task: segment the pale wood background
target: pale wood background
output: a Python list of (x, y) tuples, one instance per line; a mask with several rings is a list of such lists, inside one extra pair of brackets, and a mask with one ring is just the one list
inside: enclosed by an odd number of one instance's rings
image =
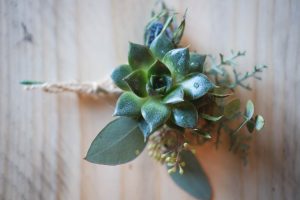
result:
[[(164, 168), (144, 154), (132, 163), (116, 167), (99, 166), (88, 163), (83, 158), (92, 140), (103, 126), (110, 121), (113, 108), (113, 102), (84, 99), (72, 94), (57, 95), (23, 91), (18, 82), (25, 79), (56, 81), (69, 80), (99, 80), (109, 74), (116, 65), (126, 62), (128, 41), (142, 42), (142, 32), (154, 1), (144, 0), (81, 0), (0, 0), (0, 196), (1, 200), (71, 199), (98, 200), (114, 199), (131, 200), (150, 199), (173, 200), (193, 199), (175, 186), (166, 173)], [(224, 0), (195, 0), (177, 1), (168, 0), (166, 4), (182, 13), (188, 7), (187, 27), (183, 43), (200, 52), (216, 54), (220, 52), (229, 53), (230, 49), (247, 50), (248, 56), (240, 62), (246, 70), (257, 63), (271, 66), (262, 76), (264, 81), (258, 82), (250, 81), (255, 91), (251, 93), (239, 91), (244, 101), (249, 98), (255, 101), (257, 111), (265, 116), (267, 125), (252, 143), (252, 149), (249, 159), (249, 165), (245, 167), (239, 159), (224, 148), (218, 151), (210, 145), (198, 149), (197, 153), (210, 179), (214, 193), (214, 199), (221, 200), (260, 199), (289, 200), (300, 199), (300, 133), (300, 87), (300, 0), (258, 0), (246, 1)], [(24, 31), (23, 25), (28, 29)]]

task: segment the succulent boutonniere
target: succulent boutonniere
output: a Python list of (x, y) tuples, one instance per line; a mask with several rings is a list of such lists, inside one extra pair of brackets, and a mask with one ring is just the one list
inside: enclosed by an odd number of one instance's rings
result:
[[(234, 52), (227, 58), (221, 54), (219, 61), (213, 57), (190, 51), (188, 47), (183, 47), (179, 44), (185, 28), (185, 15), (179, 25), (176, 24), (174, 14), (164, 7), (160, 13), (154, 13), (151, 20), (146, 26), (144, 36), (144, 44), (129, 43), (128, 64), (121, 65), (114, 70), (111, 76), (114, 82), (123, 92), (117, 100), (114, 115), (119, 117), (106, 126), (93, 141), (85, 159), (96, 164), (116, 165), (128, 162), (136, 158), (148, 144), (149, 154), (162, 163), (166, 164), (171, 177), (177, 184), (196, 198), (211, 199), (211, 190), (206, 176), (194, 155), (194, 147), (209, 141), (214, 137), (215, 146), (219, 146), (221, 133), (227, 133), (230, 140), (230, 150), (239, 153), (245, 161), (249, 146), (248, 142), (252, 134), (240, 133), (240, 129), (246, 125), (250, 133), (261, 130), (264, 124), (263, 116), (258, 115), (254, 117), (254, 106), (252, 102), (248, 101), (244, 112), (241, 112), (240, 100), (234, 96), (234, 89), (238, 86), (251, 89), (243, 82), (250, 77), (258, 78), (257, 73), (261, 72), (267, 66), (256, 66), (252, 72), (248, 72), (242, 75), (236, 71), (237, 65), (235, 61), (239, 56), (244, 56), (245, 52)], [(229, 76), (229, 72), (224, 69), (225, 65), (230, 66), (233, 73), (234, 79)], [(231, 121), (241, 121), (238, 127), (230, 127)]]
[[(165, 165), (171, 177), (176, 184), (193, 196), (200, 199), (211, 199), (211, 188), (208, 180), (200, 164), (194, 155), (196, 147), (210, 141), (217, 147), (220, 143), (222, 134), (229, 139), (229, 150), (241, 156), (242, 160), (246, 163), (249, 149), (249, 142), (254, 131), (260, 131), (264, 125), (264, 118), (260, 115), (254, 115), (254, 105), (250, 99), (242, 110), (240, 101), (235, 95), (235, 88), (239, 86), (246, 89), (252, 89), (244, 82), (249, 78), (261, 79), (257, 76), (266, 66), (255, 66), (253, 70), (242, 74), (237, 71), (238, 65), (236, 61), (239, 57), (244, 56), (246, 52), (232, 51), (229, 57), (220, 54), (219, 60), (212, 56), (190, 51), (189, 47), (181, 46), (180, 42), (185, 28), (185, 14), (179, 24), (176, 23), (175, 13), (169, 10), (162, 3), (162, 9), (158, 12), (152, 12), (152, 18), (145, 28), (144, 35), (144, 44), (129, 43), (128, 63), (119, 66), (112, 73), (111, 78), (116, 86), (120, 88), (122, 92), (117, 101), (113, 115), (118, 117), (111, 122), (96, 136), (89, 149), (85, 159), (93, 163), (108, 165), (117, 165), (129, 162), (136, 158), (148, 144), (149, 155)], [(95, 95), (111, 93), (119, 93), (119, 90), (113, 90), (99, 84), (84, 83), (80, 84), (72, 83), (47, 83), (35, 81), (21, 81), (28, 89), (41, 88), (49, 92), (55, 92), (72, 91), (80, 94)], [(242, 127), (247, 127), (249, 133), (241, 132)]]

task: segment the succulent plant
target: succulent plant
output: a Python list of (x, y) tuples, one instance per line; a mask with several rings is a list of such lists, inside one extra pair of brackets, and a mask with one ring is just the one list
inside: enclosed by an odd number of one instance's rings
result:
[(195, 53), (190, 53), (188, 48), (177, 48), (171, 39), (166, 40), (166, 29), (162, 29), (160, 33), (152, 42), (149, 47), (138, 44), (130, 43), (128, 58), (128, 65), (122, 65), (112, 72), (112, 78), (117, 86), (125, 91), (119, 98), (117, 102), (114, 114), (116, 116), (133, 117), (139, 121), (139, 126), (144, 135), (145, 139), (152, 133), (157, 130), (165, 124), (172, 127), (185, 128), (196, 128), (198, 120), (198, 113), (194, 101), (200, 98), (216, 86), (202, 72), (205, 56)]

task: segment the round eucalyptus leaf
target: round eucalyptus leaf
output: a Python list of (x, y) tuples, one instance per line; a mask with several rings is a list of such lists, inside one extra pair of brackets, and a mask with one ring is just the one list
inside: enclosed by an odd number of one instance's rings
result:
[(252, 101), (250, 100), (248, 100), (246, 105), (245, 116), (249, 121), (252, 117), (254, 113), (254, 105)]
[(264, 119), (261, 115), (257, 115), (255, 119), (255, 128), (258, 132), (259, 131), (263, 128), (265, 123)]
[(173, 181), (181, 188), (197, 199), (206, 200), (210, 200), (212, 195), (212, 190), (208, 179), (203, 169), (198, 161), (194, 155), (189, 151), (182, 151), (180, 154), (182, 161), (186, 163), (186, 164), (183, 168), (183, 175), (178, 172), (172, 173), (170, 175)]
[(186, 128), (194, 128), (197, 126), (198, 120), (198, 114), (197, 110), (193, 104), (189, 102), (185, 101), (177, 104), (174, 104), (172, 110), (172, 119), (175, 124), (181, 127)]
[(190, 72), (198, 72), (203, 73), (203, 68), (206, 57), (206, 55), (201, 55), (197, 53), (193, 52), (190, 53), (189, 71)]
[(125, 82), (129, 85), (130, 88), (137, 96), (142, 97), (146, 97), (147, 95), (146, 87), (147, 81), (147, 74), (144, 70), (140, 69), (139, 69), (137, 70), (136, 70), (124, 78)]
[(142, 115), (145, 120), (149, 125), (150, 127), (150, 131), (153, 132), (167, 121), (170, 115), (170, 110), (167, 106), (163, 104), (159, 101), (155, 99), (150, 99), (146, 102), (145, 102), (141, 109)]
[(133, 69), (136, 69), (144, 67), (149, 67), (155, 62), (155, 58), (152, 56), (151, 52), (148, 47), (143, 45), (132, 43), (130, 41), (130, 44), (128, 56), (128, 61), (130, 65)]
[(85, 159), (90, 162), (98, 164), (109, 165), (117, 165), (121, 164), (126, 163), (134, 159), (142, 152), (146, 145), (143, 135), (138, 126), (138, 122), (130, 118), (124, 117), (120, 117), (115, 120), (109, 123), (96, 137), (92, 143), (89, 149)]
[(185, 92), (186, 96), (193, 100), (196, 99), (197, 99), (203, 96), (211, 89), (215, 87), (213, 83), (203, 74), (199, 73), (195, 73), (188, 76), (187, 77), (187, 78), (180, 83), (179, 84), (181, 85)]
[(126, 90), (130, 90), (129, 86), (128, 85), (123, 79), (127, 76), (132, 72), (132, 68), (128, 65), (121, 65), (115, 69), (111, 75), (111, 77), (114, 83), (121, 89)]
[(162, 60), (166, 53), (175, 47), (171, 40), (166, 34), (166, 32), (161, 32), (153, 41), (150, 46), (150, 49), (152, 53), (153, 54), (160, 60)]
[(134, 93), (130, 92), (124, 92), (118, 99), (118, 101), (117, 101), (114, 113), (114, 116), (120, 116), (137, 117), (141, 115), (141, 108), (145, 100), (135, 95)]
[(176, 75), (177, 74), (185, 74), (188, 72), (189, 68), (189, 53), (188, 48), (180, 48), (178, 49), (174, 49), (170, 51), (165, 55), (163, 59), (163, 63), (170, 69), (170, 71)]
[(248, 131), (251, 133), (254, 131), (255, 125), (255, 121), (252, 119), (248, 121), (247, 122), (246, 126)]
[(220, 98), (224, 98), (229, 96), (233, 94), (228, 88), (221, 87), (217, 87), (215, 88), (214, 88), (212, 92), (209, 93), (209, 94), (214, 96), (215, 97)]
[(240, 101), (239, 99), (235, 99), (231, 101), (226, 105), (225, 104), (224, 111), (224, 115), (227, 119), (231, 119), (235, 114), (239, 112), (240, 108)]

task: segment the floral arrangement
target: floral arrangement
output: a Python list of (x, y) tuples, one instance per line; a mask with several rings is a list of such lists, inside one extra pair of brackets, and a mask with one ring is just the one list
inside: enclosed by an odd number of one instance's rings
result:
[[(229, 137), (229, 150), (240, 155), (244, 162), (247, 163), (247, 154), (249, 150), (249, 141), (254, 130), (260, 131), (264, 125), (264, 118), (260, 115), (254, 115), (254, 105), (250, 99), (242, 112), (240, 100), (235, 96), (235, 89), (240, 86), (250, 91), (250, 87), (244, 82), (251, 77), (260, 79), (257, 75), (267, 66), (255, 66), (253, 71), (242, 74), (237, 71), (237, 58), (244, 56), (245, 52), (233, 52), (228, 58), (221, 54), (219, 60), (212, 56), (189, 51), (189, 47), (182, 47), (180, 43), (185, 27), (185, 14), (178, 26), (176, 22), (175, 13), (167, 9), (164, 4), (159, 12), (152, 11), (152, 18), (145, 28), (144, 35), (144, 44), (129, 43), (128, 64), (121, 65), (114, 70), (111, 77), (115, 85), (122, 90), (116, 104), (114, 114), (117, 118), (111, 122), (96, 136), (89, 149), (85, 159), (92, 163), (108, 165), (118, 165), (131, 161), (141, 154), (144, 149), (148, 144), (149, 155), (161, 163), (166, 165), (169, 174), (176, 184), (193, 196), (200, 199), (210, 199), (212, 194), (209, 182), (200, 164), (194, 155), (196, 146), (213, 141), (217, 148), (220, 143), (221, 133)], [(22, 84), (31, 85), (44, 84), (39, 82), (25, 81)], [(239, 131), (245, 126), (249, 133)]]

